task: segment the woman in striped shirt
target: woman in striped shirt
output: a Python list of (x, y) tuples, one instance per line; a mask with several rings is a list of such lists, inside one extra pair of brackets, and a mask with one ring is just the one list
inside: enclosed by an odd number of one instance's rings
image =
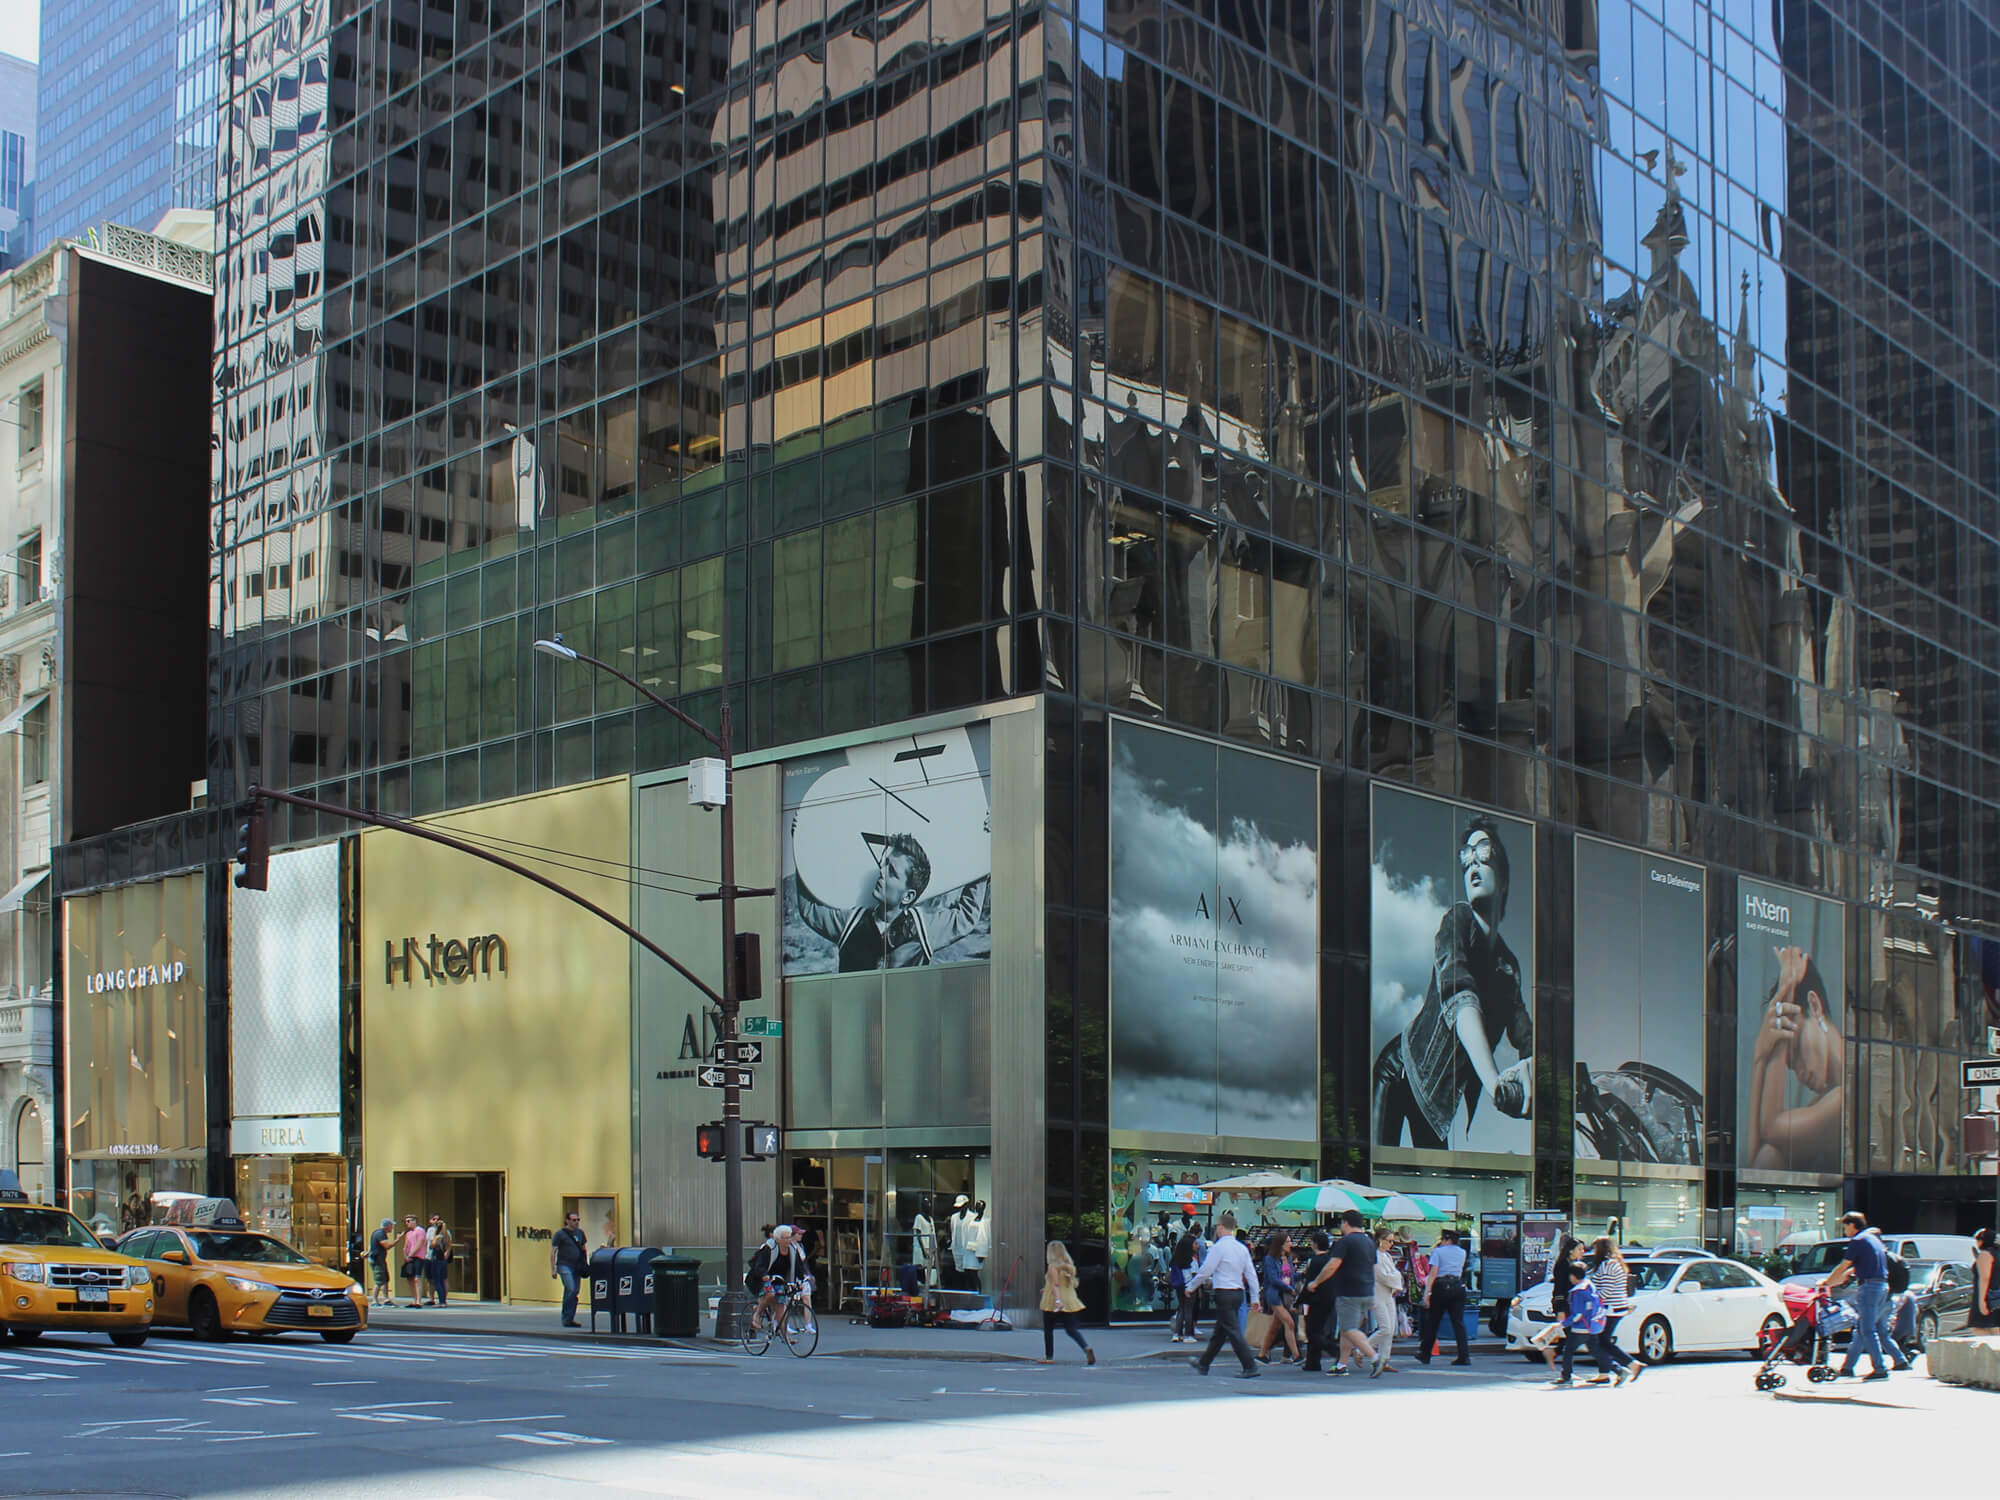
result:
[[(1592, 1245), (1589, 1277), (1604, 1305), (1606, 1319), (1599, 1348), (1611, 1361), (1615, 1370), (1624, 1371), (1627, 1379), (1637, 1379), (1644, 1367), (1614, 1343), (1618, 1322), (1631, 1308), (1629, 1271), (1613, 1237), (1600, 1235)], [(1612, 1373), (1606, 1372), (1594, 1377), (1590, 1383), (1606, 1383), (1612, 1379)]]

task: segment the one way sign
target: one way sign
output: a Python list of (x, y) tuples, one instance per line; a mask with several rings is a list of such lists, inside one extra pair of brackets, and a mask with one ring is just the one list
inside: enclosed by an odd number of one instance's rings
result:
[(711, 1065), (698, 1070), (696, 1077), (699, 1084), (704, 1087), (722, 1089), (733, 1086), (741, 1090), (750, 1090), (754, 1084), (754, 1074), (747, 1068), (717, 1066)]
[(2000, 1086), (2000, 1061), (1968, 1060), (1961, 1061), (1962, 1087), (1966, 1089)]
[(763, 1062), (763, 1045), (761, 1041), (724, 1041), (715, 1044), (712, 1055), (714, 1061), (721, 1063), (756, 1064)]

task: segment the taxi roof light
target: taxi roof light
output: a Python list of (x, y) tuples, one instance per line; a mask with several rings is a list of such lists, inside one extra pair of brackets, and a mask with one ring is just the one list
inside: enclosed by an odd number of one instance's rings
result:
[(246, 1227), (234, 1200), (226, 1197), (189, 1196), (177, 1198), (166, 1204), (165, 1224), (175, 1227), (240, 1231)]
[(30, 1201), (26, 1192), (22, 1190), (18, 1176), (14, 1171), (0, 1169), (0, 1202), (25, 1203)]

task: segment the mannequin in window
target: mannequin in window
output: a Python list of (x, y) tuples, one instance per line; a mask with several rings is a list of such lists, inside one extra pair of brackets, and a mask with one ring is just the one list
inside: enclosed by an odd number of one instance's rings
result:
[(938, 1258), (937, 1253), (937, 1233), (935, 1224), (928, 1213), (928, 1200), (919, 1206), (912, 1224), (913, 1258), (926, 1286), (933, 1288), (937, 1285)]
[(979, 1247), (980, 1239), (979, 1222), (972, 1202), (967, 1195), (959, 1194), (954, 1201), (954, 1211), (951, 1221), (951, 1248), (954, 1270), (954, 1284), (959, 1290), (979, 1290), (979, 1273), (983, 1260)]

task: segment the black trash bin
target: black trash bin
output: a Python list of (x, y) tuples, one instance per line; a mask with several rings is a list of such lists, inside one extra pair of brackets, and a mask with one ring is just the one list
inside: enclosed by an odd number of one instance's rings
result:
[(691, 1338), (699, 1336), (701, 1329), (700, 1264), (698, 1260), (666, 1254), (654, 1262), (652, 1268), (654, 1294), (653, 1332), (661, 1338)]

